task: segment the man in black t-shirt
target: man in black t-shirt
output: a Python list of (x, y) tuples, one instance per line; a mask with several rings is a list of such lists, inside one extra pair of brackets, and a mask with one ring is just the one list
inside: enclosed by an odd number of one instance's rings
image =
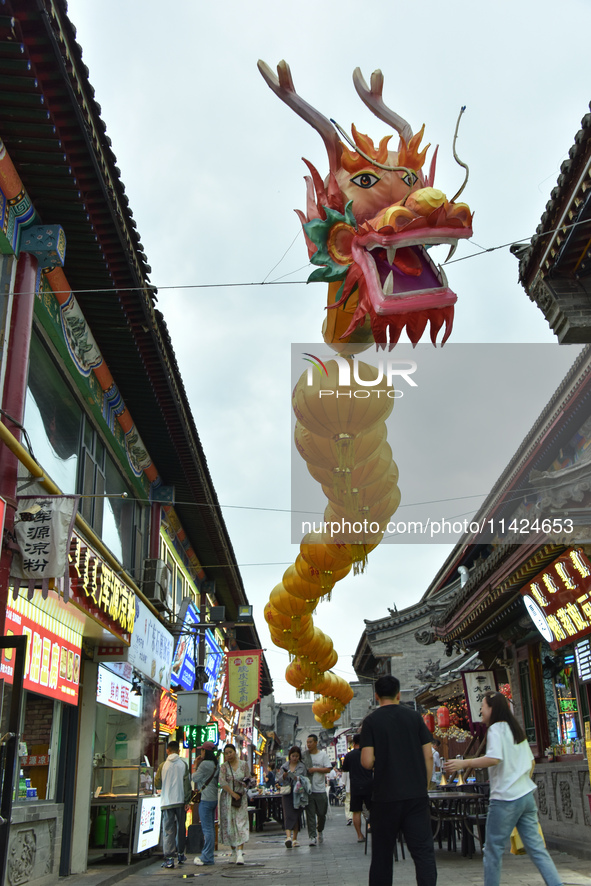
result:
[(348, 772), (350, 779), (350, 809), (354, 826), (357, 833), (358, 842), (365, 842), (361, 828), (361, 816), (363, 805), (369, 810), (371, 806), (372, 785), (373, 779), (372, 773), (361, 765), (360, 735), (356, 734), (353, 739), (354, 749), (345, 756), (342, 767), (343, 771)]
[(435, 886), (437, 878), (429, 807), (428, 790), (433, 765), (431, 747), (432, 736), (418, 712), (400, 704), (400, 684), (397, 678), (385, 675), (376, 681), (375, 692), (379, 707), (365, 718), (361, 731), (361, 763), (365, 768), (374, 772), (370, 823), (372, 835), (372, 858), (369, 876), (369, 886), (388, 886), (392, 883), (394, 847), (399, 831), (402, 831), (415, 865), (417, 886)]

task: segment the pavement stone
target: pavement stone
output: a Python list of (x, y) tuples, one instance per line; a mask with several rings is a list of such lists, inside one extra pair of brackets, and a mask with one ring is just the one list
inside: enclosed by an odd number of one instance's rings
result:
[[(308, 846), (305, 831), (299, 848), (287, 850), (284, 845), (284, 835), (274, 823), (266, 824), (263, 832), (253, 833), (245, 851), (245, 863), (242, 867), (231, 863), (230, 848), (221, 846), (216, 854), (215, 865), (205, 868), (195, 867), (192, 855), (186, 864), (171, 870), (162, 869), (160, 856), (141, 860), (142, 866), (103, 865), (102, 869), (92, 868), (87, 873), (59, 879), (62, 886), (108, 886), (124, 879), (124, 886), (156, 886), (155, 877), (159, 886), (181, 886), (188, 881), (200, 880), (206, 886), (223, 886), (229, 880), (260, 881), (260, 886), (358, 886), (367, 882), (370, 859), (370, 846), (365, 856), (363, 844), (358, 843), (354, 828), (346, 827), (344, 809), (332, 808), (326, 826), (324, 843), (315, 847)], [(472, 859), (436, 847), (439, 886), (483, 886), (482, 857), (478, 847)], [(543, 880), (527, 856), (513, 856), (507, 851), (503, 860), (502, 886), (543, 886)], [(562, 852), (550, 850), (565, 886), (591, 886), (591, 865), (589, 860), (579, 859)], [(394, 864), (393, 886), (411, 886), (416, 883), (413, 861), (405, 847), (405, 857)]]

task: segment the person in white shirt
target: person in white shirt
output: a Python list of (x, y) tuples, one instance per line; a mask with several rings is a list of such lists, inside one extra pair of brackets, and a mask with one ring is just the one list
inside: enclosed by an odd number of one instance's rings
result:
[(317, 735), (312, 734), (307, 737), (307, 750), (302, 755), (302, 760), (307, 769), (311, 782), (311, 789), (306, 810), (306, 819), (310, 846), (315, 846), (319, 843), (323, 843), (324, 839), (323, 833), (328, 807), (328, 799), (326, 791), (325, 776), (332, 768), (328, 753), (324, 750), (318, 750)]
[(539, 831), (537, 809), (533, 795), (536, 786), (531, 777), (534, 766), (534, 759), (523, 729), (512, 713), (505, 697), (500, 692), (488, 692), (482, 701), (481, 718), (484, 724), (488, 726), (486, 750), (485, 756), (466, 760), (449, 760), (444, 763), (445, 772), (450, 773), (466, 768), (490, 768), (490, 800), (486, 828), (486, 842), (484, 848), (484, 886), (499, 886), (503, 853), (509, 842), (511, 832), (516, 827), (526, 850), (548, 886), (562, 886), (562, 881), (552, 860), (545, 847), (543, 839)]

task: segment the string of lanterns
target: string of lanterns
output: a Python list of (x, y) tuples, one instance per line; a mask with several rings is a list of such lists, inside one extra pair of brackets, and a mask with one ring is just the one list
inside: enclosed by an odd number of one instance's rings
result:
[[(350, 384), (347, 396), (320, 396), (320, 389), (336, 391), (339, 385), (339, 365), (333, 360), (325, 364), (324, 372), (303, 373), (293, 391), (292, 404), (296, 417), (295, 444), (311, 475), (321, 485), (327, 500), (322, 531), (307, 534), (302, 540), (299, 555), (272, 591), (264, 612), (274, 644), (288, 651), (291, 659), (284, 676), (299, 694), (312, 692), (319, 696), (311, 706), (317, 722), (327, 729), (332, 727), (354, 694), (347, 681), (330, 671), (339, 660), (331, 639), (314, 624), (312, 616), (321, 598), (330, 599), (334, 586), (352, 571), (356, 574), (363, 571), (369, 554), (381, 540), (385, 528), (399, 504), (398, 471), (388, 444), (385, 422), (394, 406), (384, 379), (379, 379), (376, 368), (348, 357)], [(359, 531), (331, 532), (330, 525), (364, 527)]]

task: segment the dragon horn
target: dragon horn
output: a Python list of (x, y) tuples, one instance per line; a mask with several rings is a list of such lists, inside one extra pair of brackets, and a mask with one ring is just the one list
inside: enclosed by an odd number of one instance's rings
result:
[(339, 168), (342, 149), (339, 137), (329, 120), (297, 94), (293, 82), (289, 65), (283, 59), (277, 66), (277, 77), (264, 61), (258, 60), (258, 68), (267, 84), (280, 99), (319, 133), (323, 140), (328, 154), (330, 169), (335, 172)]
[(375, 70), (371, 76), (371, 90), (367, 84), (358, 66), (353, 73), (353, 80), (357, 93), (366, 106), (381, 120), (394, 128), (404, 140), (408, 144), (413, 134), (410, 124), (403, 118), (388, 108), (383, 101), (382, 94), (384, 78), (381, 70)]

